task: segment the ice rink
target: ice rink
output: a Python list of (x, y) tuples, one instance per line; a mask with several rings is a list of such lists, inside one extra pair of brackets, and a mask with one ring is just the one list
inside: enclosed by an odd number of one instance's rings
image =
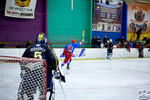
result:
[[(101, 60), (73, 60), (70, 65), (71, 69), (69, 70), (65, 70), (66, 66), (65, 65), (63, 69), (66, 75), (66, 83), (61, 83), (65, 94), (67, 98), (65, 98), (58, 80), (55, 80), (55, 92), (56, 92), (55, 96), (55, 100), (150, 100), (150, 58), (143, 58), (139, 59), (137, 58), (135, 59), (119, 59), (105, 60), (107, 59)], [(4, 77), (6, 75), (0, 75), (0, 80), (1, 82), (4, 78), (7, 79), (6, 83), (0, 83), (1, 84), (0, 89), (0, 100), (15, 100), (17, 94), (14, 92), (17, 92), (17, 88), (16, 83), (11, 82), (9, 81), (9, 77), (8, 76)], [(11, 85), (12, 90), (7, 87), (1, 85), (6, 84), (10, 84), (8, 83), (13, 83), (14, 84), (13, 88)], [(12, 95), (11, 97), (7, 96), (4, 91), (6, 91), (4, 90), (8, 89), (9, 94)], [(13, 69), (5, 69), (5, 71), (9, 73)], [(20, 73), (17, 69), (14, 74), (19, 73)], [(4, 69), (0, 69), (2, 71), (4, 71)], [(13, 92), (9, 91), (13, 90)], [(60, 64), (62, 63), (61, 61)]]
[[(123, 59), (103, 60), (94, 60), (72, 61), (71, 65), (71, 69), (69, 72), (65, 72), (66, 74), (66, 83), (62, 84), (67, 100), (149, 100), (150, 98), (150, 58), (147, 58), (143, 59)], [(60, 87), (59, 82), (55, 81), (56, 87), (56, 100), (65, 100), (63, 93)]]

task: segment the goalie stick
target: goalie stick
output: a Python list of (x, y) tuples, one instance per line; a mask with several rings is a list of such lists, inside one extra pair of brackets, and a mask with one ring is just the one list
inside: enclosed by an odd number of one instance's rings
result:
[(65, 93), (62, 85), (59, 79), (59, 83), (63, 94), (64, 95), (64, 99), (67, 100), (67, 97)]

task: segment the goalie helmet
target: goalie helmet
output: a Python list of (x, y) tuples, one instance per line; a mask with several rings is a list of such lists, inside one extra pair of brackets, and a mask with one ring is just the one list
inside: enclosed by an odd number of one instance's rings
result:
[(39, 33), (36, 38), (36, 42), (43, 43), (47, 43), (47, 38), (45, 34), (43, 33)]

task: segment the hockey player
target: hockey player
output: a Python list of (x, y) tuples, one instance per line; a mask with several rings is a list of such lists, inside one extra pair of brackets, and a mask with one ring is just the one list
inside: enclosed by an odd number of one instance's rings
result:
[[(52, 49), (53, 48), (50, 48), (47, 44), (47, 38), (45, 34), (43, 33), (39, 33), (37, 37), (36, 36), (36, 40), (35, 44), (32, 45), (27, 48), (23, 54), (22, 58), (23, 57), (31, 58), (44, 59), (46, 61), (47, 65), (47, 92), (50, 92), (50, 95), (49, 100), (53, 100), (54, 93), (53, 88), (53, 77), (52, 70), (56, 70), (57, 67), (59, 63), (57, 58)], [(23, 95), (27, 92), (30, 94), (26, 94), (28, 98), (27, 100), (33, 100), (33, 95), (35, 92), (37, 88), (37, 86), (32, 86), (32, 84), (31, 84), (29, 88), (29, 86), (24, 86), (28, 84), (26, 83), (30, 81), (28, 80), (23, 78), (24, 76), (22, 75), (22, 82), (19, 87), (18, 96), (18, 100), (26, 100), (24, 96), (26, 95)], [(21, 67), (22, 71), (24, 69), (22, 65)], [(32, 82), (30, 83), (34, 83), (35, 82)], [(42, 99), (41, 99), (39, 100), (44, 100)], [(30, 80), (31, 81), (31, 78)]]
[(62, 64), (60, 65), (63, 66), (67, 63), (67, 69), (70, 69), (69, 65), (70, 65), (72, 58), (70, 57), (74, 56), (73, 53), (75, 48), (77, 48), (81, 46), (82, 44), (82, 42), (78, 43), (77, 44), (75, 39), (72, 39), (72, 43), (70, 44), (68, 44), (64, 47), (63, 56), (65, 56), (65, 58)]
[(112, 59), (113, 50), (113, 46), (112, 39), (111, 39), (107, 41), (107, 59)]

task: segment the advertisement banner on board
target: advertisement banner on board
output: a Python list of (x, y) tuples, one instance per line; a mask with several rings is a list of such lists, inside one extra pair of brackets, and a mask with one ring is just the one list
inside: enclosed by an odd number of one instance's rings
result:
[(32, 19), (36, 16), (34, 16), (36, 4), (36, 0), (6, 0), (5, 12), (5, 16), (12, 17), (21, 18), (25, 18)]

